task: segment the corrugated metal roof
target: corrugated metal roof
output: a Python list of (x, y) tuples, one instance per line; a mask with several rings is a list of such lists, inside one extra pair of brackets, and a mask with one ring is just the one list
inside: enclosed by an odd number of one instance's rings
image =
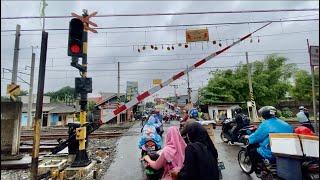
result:
[[(54, 113), (71, 113), (75, 111), (74, 107), (73, 106), (69, 106), (64, 103), (46, 103), (48, 104), (43, 104), (43, 112)], [(22, 111), (23, 112), (27, 112), (28, 110), (28, 104), (23, 104)], [(35, 102), (32, 106), (32, 110), (33, 112), (36, 110), (36, 106)], [(77, 111), (79, 111), (78, 107), (76, 110)]]

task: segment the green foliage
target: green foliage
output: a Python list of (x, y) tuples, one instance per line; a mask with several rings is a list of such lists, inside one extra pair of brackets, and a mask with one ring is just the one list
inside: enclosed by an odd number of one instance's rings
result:
[[(312, 101), (312, 78), (311, 74), (304, 70), (300, 70), (295, 73), (294, 78), (295, 84), (291, 90), (290, 93), (295, 100), (302, 101)], [(316, 71), (315, 74), (315, 84), (318, 85), (319, 85), (319, 71)], [(319, 99), (319, 91), (317, 91), (316, 95), (316, 99)]]
[(92, 112), (93, 111), (96, 104), (94, 101), (88, 101), (87, 108), (89, 112)]
[[(261, 106), (270, 105), (276, 105), (280, 100), (284, 98), (286, 93), (289, 89), (291, 87), (289, 81), (288, 81), (292, 74), (295, 70), (295, 66), (291, 64), (285, 64), (287, 59), (283, 57), (274, 55), (270, 55), (263, 61), (256, 61), (250, 64), (252, 66), (251, 71), (252, 73), (253, 89), (257, 105)], [(241, 102), (249, 100), (248, 74), (247, 65), (240, 64), (239, 67), (233, 70), (219, 70), (212, 73), (213, 77), (209, 81), (208, 85), (201, 90), (201, 96), (200, 100), (201, 104), (209, 104), (215, 102)]]
[(9, 102), (10, 100), (10, 98), (6, 96), (1, 96), (1, 102)]
[(287, 107), (286, 107), (282, 109), (282, 116), (286, 118), (289, 118), (294, 116), (292, 111)]
[(58, 91), (45, 93), (45, 95), (49, 96), (51, 98), (51, 102), (63, 102), (67, 100), (68, 99), (73, 99), (74, 95), (74, 93), (75, 89), (70, 87), (71, 86), (68, 86), (64, 87), (59, 90)]

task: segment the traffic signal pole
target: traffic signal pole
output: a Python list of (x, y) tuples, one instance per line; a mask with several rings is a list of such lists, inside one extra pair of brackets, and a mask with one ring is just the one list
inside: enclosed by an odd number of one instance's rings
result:
[[(86, 121), (87, 115), (87, 96), (88, 92), (87, 91), (84, 91), (80, 92), (80, 103), (79, 101), (80, 107), (80, 127), (76, 129), (76, 139), (79, 140), (79, 150), (76, 154), (75, 160), (74, 161), (71, 165), (71, 167), (83, 167), (89, 165), (91, 162), (87, 154), (86, 147), (86, 134), (87, 136), (86, 129), (87, 131), (86, 127), (87, 119)], [(88, 32), (86, 28), (85, 27), (88, 27), (88, 23), (84, 22), (83, 21), (84, 27), (83, 33), (82, 40), (83, 44), (82, 55), (82, 68), (84, 68), (80, 71), (82, 82), (84, 82), (87, 77), (87, 46)], [(88, 16), (87, 11), (84, 11), (83, 18), (87, 17)]]

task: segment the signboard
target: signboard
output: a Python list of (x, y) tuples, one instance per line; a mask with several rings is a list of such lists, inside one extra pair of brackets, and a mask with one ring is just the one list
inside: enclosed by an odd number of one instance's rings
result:
[(16, 96), (20, 94), (20, 86), (15, 84), (8, 84), (7, 87), (7, 93), (11, 95), (12, 96)]
[(310, 62), (311, 66), (319, 66), (319, 46), (310, 46)]
[(162, 83), (162, 80), (160, 79), (153, 79), (153, 85), (157, 85)]
[(127, 101), (133, 100), (132, 99), (133, 97), (137, 95), (138, 95), (138, 82), (136, 81), (127, 81), (127, 90), (126, 88)]
[(209, 41), (209, 36), (208, 29), (199, 29), (195, 30), (186, 30), (186, 42), (190, 42), (205, 41)]

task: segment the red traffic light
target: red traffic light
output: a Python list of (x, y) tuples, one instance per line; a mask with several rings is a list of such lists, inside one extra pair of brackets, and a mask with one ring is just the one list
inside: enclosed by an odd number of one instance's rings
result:
[(80, 45), (74, 44), (73, 43), (70, 47), (71, 52), (75, 54), (76, 54), (80, 53), (81, 49), (79, 46)]

